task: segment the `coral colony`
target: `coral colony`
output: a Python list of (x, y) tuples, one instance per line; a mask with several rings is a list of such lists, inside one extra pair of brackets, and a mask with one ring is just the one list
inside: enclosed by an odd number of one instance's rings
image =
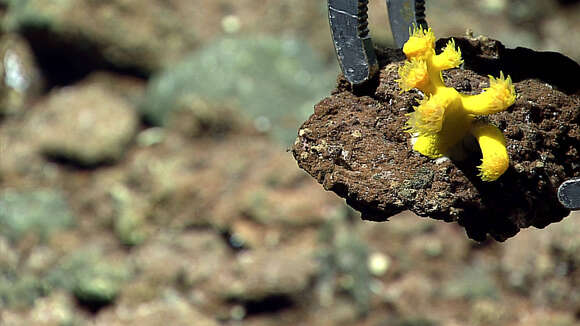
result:
[(405, 92), (415, 87), (424, 93), (424, 99), (420, 101), (414, 112), (408, 114), (407, 131), (417, 137), (413, 146), (414, 150), (432, 159), (442, 157), (469, 132), (477, 139), (483, 155), (479, 175), (483, 181), (496, 181), (509, 167), (509, 159), (503, 134), (498, 128), (487, 122), (478, 120), (475, 116), (483, 116), (503, 111), (515, 102), (516, 93), (510, 77), (505, 78), (502, 72), (498, 78), (490, 77), (490, 85), (479, 95), (465, 95), (450, 87), (446, 87), (442, 78), (441, 71), (457, 67), (462, 64), (461, 53), (455, 46), (454, 40), (450, 41), (440, 54), (435, 54), (435, 37), (431, 29), (414, 28), (411, 36), (402, 49), (408, 60), (398, 71), (400, 79), (397, 80), (401, 89)]

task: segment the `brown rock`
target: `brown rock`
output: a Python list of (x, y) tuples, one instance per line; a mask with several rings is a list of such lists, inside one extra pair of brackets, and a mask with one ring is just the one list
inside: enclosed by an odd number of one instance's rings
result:
[(53, 158), (62, 159), (83, 166), (93, 166), (103, 163), (116, 162), (122, 157), (135, 134), (138, 126), (138, 116), (133, 107), (122, 98), (99, 85), (93, 84), (63, 88), (51, 93), (46, 100), (37, 104), (34, 108), (34, 112), (29, 124), (30, 132), (35, 135), (41, 152)]
[[(302, 239), (299, 244), (271, 249), (259, 249), (245, 251), (238, 255), (232, 265), (226, 273), (217, 273), (211, 283), (214, 292), (223, 298), (244, 302), (258, 301), (277, 296), (291, 298), (295, 298), (301, 295), (308, 287), (312, 278), (317, 274), (318, 266), (313, 248), (313, 239), (309, 239), (305, 243)], [(285, 257), (281, 261), (280, 257)]]
[[(566, 179), (580, 175), (580, 167), (577, 163), (580, 140), (580, 84), (563, 77), (580, 74), (580, 65), (558, 53), (538, 52), (523, 48), (507, 49), (500, 43), (486, 38), (470, 39), (459, 38), (455, 41), (461, 49), (465, 62), (464, 69), (454, 69), (443, 74), (447, 85), (465, 93), (477, 94), (487, 87), (487, 74), (498, 75), (500, 70), (513, 78), (518, 96), (515, 104), (506, 111), (490, 116), (489, 120), (504, 132), (511, 161), (510, 168), (497, 182), (484, 183), (476, 176), (481, 154), (473, 139), (466, 139), (460, 150), (464, 157), (451, 160), (431, 160), (411, 150), (410, 136), (402, 130), (407, 116), (421, 96), (415, 92), (401, 92), (395, 81), (398, 77), (397, 70), (405, 58), (399, 50), (378, 50), (381, 67), (380, 76), (367, 86), (354, 89), (341, 77), (333, 94), (316, 105), (314, 114), (302, 126), (293, 148), (293, 154), (299, 165), (321, 183), (326, 190), (330, 190), (345, 198), (350, 205), (361, 212), (363, 219), (383, 221), (401, 211), (408, 209), (419, 215), (447, 221), (456, 221), (465, 228), (469, 237), (482, 242), (488, 234), (497, 240), (502, 241), (516, 234), (522, 228), (533, 226), (542, 228), (567, 216), (570, 212), (558, 203), (555, 190)], [(443, 45), (448, 40), (440, 40), (438, 44)]]
[(140, 248), (137, 257), (138, 265), (145, 271), (141, 276), (152, 284), (156, 283), (167, 284), (173, 283), (180, 277), (185, 279), (186, 283), (195, 285), (207, 281), (232, 259), (228, 254), (227, 247), (218, 234), (205, 231), (190, 231), (177, 236), (169, 234), (160, 237), (149, 244)]

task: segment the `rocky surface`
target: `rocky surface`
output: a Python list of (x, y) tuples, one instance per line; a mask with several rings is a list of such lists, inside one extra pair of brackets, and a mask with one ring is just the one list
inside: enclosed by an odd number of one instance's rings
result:
[[(441, 326), (445, 325), (576, 326), (579, 321), (579, 214), (542, 229), (528, 228), (503, 243), (469, 241), (458, 223), (444, 223), (405, 212), (385, 223), (365, 222), (336, 195), (323, 191), (316, 181), (298, 167), (287, 149), (315, 102), (329, 93), (338, 70), (329, 34), (325, 2), (305, 0), (201, 0), (106, 0), (0, 0), (0, 34), (9, 39), (19, 36), (24, 64), (22, 73), (36, 66), (46, 84), (0, 118), (0, 325), (186, 325), (263, 326), (272, 325)], [(44, 118), (51, 99), (65, 87), (82, 103), (92, 97), (87, 84), (133, 108), (143, 108), (144, 101), (155, 99), (157, 112), (135, 111), (138, 120), (134, 140), (123, 146), (123, 157), (105, 164), (85, 165), (80, 161), (56, 159), (41, 152), (38, 142), (54, 132)], [(466, 27), (496, 36), (508, 44), (551, 44), (573, 58), (576, 45), (578, 1), (559, 1), (536, 6), (537, 0), (506, 1), (444, 0), (428, 2), (429, 21), (440, 35), (462, 35)], [(370, 1), (371, 32), (377, 43), (392, 44), (383, 1)], [(97, 116), (90, 131), (94, 136), (106, 133), (114, 124), (99, 113), (86, 109)], [(201, 64), (213, 57), (225, 62), (222, 71)], [(58, 120), (58, 128), (74, 130), (77, 119)], [(165, 93), (157, 90), (160, 80), (173, 81)], [(166, 118), (165, 123), (149, 124), (151, 116)], [(175, 79), (177, 66), (192, 68)], [(61, 138), (61, 147), (73, 140)], [(509, 17), (519, 10), (518, 21)], [(259, 70), (261, 62), (271, 68)], [(10, 218), (3, 215), (10, 205)], [(25, 224), (23, 233), (15, 228)]]
[(74, 307), (75, 302), (71, 296), (59, 291), (50, 296), (38, 300), (35, 306), (28, 315), (24, 317), (13, 311), (9, 311), (3, 312), (2, 319), (3, 325), (12, 326), (17, 326), (22, 324), (43, 326), (52, 326), (66, 324), (77, 324), (86, 322), (86, 317), (75, 314)]
[[(216, 121), (216, 116), (232, 116), (231, 111), (223, 108), (236, 107), (254, 123), (259, 131), (273, 133), (277, 139), (289, 144), (294, 136), (294, 122), (305, 118), (311, 110), (312, 105), (332, 88), (331, 82), (334, 71), (327, 68), (307, 43), (299, 41), (269, 38), (258, 38), (254, 39), (224, 39), (208, 46), (182, 61), (154, 76), (149, 86), (147, 97), (140, 108), (146, 120), (155, 125), (166, 125), (172, 121), (187, 121), (188, 116), (194, 115), (201, 125), (190, 126), (192, 134), (204, 133), (204, 124), (212, 124), (211, 120)], [(207, 101), (215, 104), (207, 110)], [(179, 114), (177, 119), (170, 117), (175, 113)], [(224, 120), (222, 122), (231, 125), (231, 121)], [(305, 89), (304, 84), (312, 85)]]
[[(19, 191), (8, 189), (0, 192), (0, 232), (14, 239), (33, 234), (43, 239), (45, 239), (55, 232), (70, 226), (73, 222), (74, 218), (66, 201), (62, 193), (48, 189), (42, 190), (38, 189), (25, 191)], [(48, 217), (45, 212), (51, 212)]]
[(167, 324), (167, 325), (184, 326), (191, 325), (192, 321), (195, 321), (195, 325), (204, 326), (217, 326), (220, 324), (212, 318), (205, 315), (190, 305), (184, 299), (177, 298), (168, 298), (162, 301), (148, 303), (134, 307), (128, 306), (119, 306), (103, 313), (93, 325), (112, 326), (134, 325), (153, 326)]
[[(455, 39), (465, 59), (464, 69), (456, 69), (444, 74), (447, 85), (469, 94), (478, 94), (487, 84), (487, 74), (497, 75), (500, 70), (513, 77), (517, 95), (516, 103), (506, 111), (490, 116), (489, 120), (505, 132), (511, 164), (509, 169), (497, 182), (485, 183), (478, 179), (476, 167), (482, 155), (472, 139), (466, 139), (451, 159), (431, 160), (411, 150), (411, 137), (403, 131), (406, 120), (406, 116), (421, 97), (417, 92), (402, 93), (396, 84), (397, 69), (402, 63), (403, 55), (398, 51), (389, 50), (378, 52), (381, 63), (380, 76), (370, 85), (354, 90), (341, 78), (333, 94), (316, 105), (314, 114), (302, 126), (293, 148), (293, 153), (300, 166), (320, 182), (326, 188), (345, 198), (350, 205), (361, 212), (363, 219), (382, 221), (407, 208), (419, 215), (450, 221), (456, 221), (465, 228), (469, 237), (482, 242), (488, 234), (497, 240), (502, 241), (516, 234), (522, 228), (533, 226), (542, 228), (567, 216), (569, 211), (560, 205), (556, 197), (556, 189), (565, 179), (580, 176), (580, 167), (577, 163), (580, 125), (580, 83), (563, 76), (580, 74), (580, 65), (558, 53), (536, 52), (525, 48), (507, 49), (500, 43), (486, 38), (473, 39)], [(438, 44), (443, 45), (446, 40), (440, 40)]]
[(86, 0), (49, 2), (41, 0), (32, 0), (20, 1), (8, 1), (8, 9), (11, 14), (3, 22), (3, 28), (12, 31), (16, 31), (24, 35), (33, 42), (36, 51), (42, 53), (41, 60), (57, 60), (59, 55), (68, 57), (68, 71), (52, 71), (61, 77), (57, 80), (65, 80), (72, 76), (67, 74), (84, 71), (89, 64), (104, 67), (110, 66), (147, 72), (166, 66), (196, 46), (195, 30), (192, 25), (186, 26), (180, 21), (180, 11), (160, 1), (154, 1), (144, 4), (138, 1), (111, 1), (100, 3)]

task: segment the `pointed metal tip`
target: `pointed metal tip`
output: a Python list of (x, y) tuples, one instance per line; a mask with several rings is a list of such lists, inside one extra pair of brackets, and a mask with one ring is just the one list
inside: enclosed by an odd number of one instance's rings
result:
[(577, 178), (565, 181), (558, 189), (558, 199), (562, 205), (572, 210), (580, 210), (580, 178)]

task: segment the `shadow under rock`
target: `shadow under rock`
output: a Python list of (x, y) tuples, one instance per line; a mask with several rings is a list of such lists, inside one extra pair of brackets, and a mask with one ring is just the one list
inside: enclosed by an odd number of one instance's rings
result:
[[(479, 171), (477, 167), (481, 161), (481, 152), (470, 154), (468, 160), (452, 162), (461, 170), (480, 195), (481, 202), (465, 203), (462, 208), (465, 212), (457, 222), (464, 227), (469, 237), (477, 241), (485, 241), (488, 234), (492, 234), (497, 241), (504, 241), (518, 233), (520, 229), (530, 225), (539, 228), (543, 228), (552, 223), (559, 222), (571, 212), (560, 204), (557, 198), (557, 186), (553, 185), (545, 171), (529, 176), (522, 172), (518, 172), (512, 165), (497, 182), (484, 182), (478, 175)], [(533, 189), (529, 187), (538, 187), (538, 179), (546, 180), (541, 189)], [(545, 196), (542, 200), (538, 200), (537, 196), (532, 193), (538, 191)]]
[(143, 70), (137, 67), (121, 67), (113, 65), (110, 61), (105, 58), (103, 46), (96, 43), (84, 37), (72, 34), (67, 37), (60, 37), (44, 26), (22, 28), (18, 31), (29, 43), (46, 81), (46, 88), (49, 89), (55, 86), (65, 86), (73, 84), (85, 78), (93, 72), (98, 71), (109, 71), (132, 76), (143, 79), (147, 79), (151, 72)]

